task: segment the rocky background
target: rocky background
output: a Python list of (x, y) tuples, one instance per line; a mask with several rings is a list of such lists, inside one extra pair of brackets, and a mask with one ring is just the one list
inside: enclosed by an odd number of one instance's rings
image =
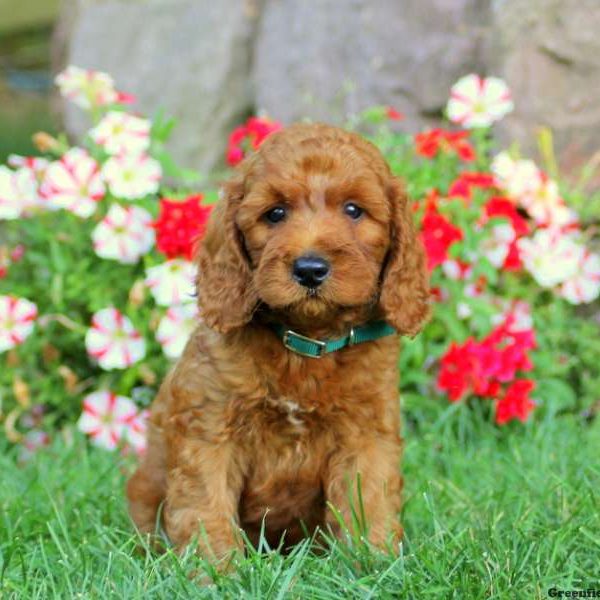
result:
[[(600, 0), (217, 0), (67, 0), (63, 5), (53, 45), (56, 69), (67, 63), (111, 72), (120, 88), (137, 95), (142, 110), (152, 112), (159, 106), (180, 120), (173, 144), (174, 153), (185, 164), (207, 172), (221, 162), (227, 133), (249, 114), (260, 110), (286, 123), (305, 117), (342, 123), (349, 114), (374, 104), (391, 105), (407, 115), (403, 125), (409, 131), (438, 124), (452, 83), (465, 73), (493, 74), (507, 79), (516, 100), (516, 111), (500, 125), (499, 135), (519, 140), (525, 152), (535, 151), (535, 132), (542, 126), (552, 127), (563, 166), (581, 164), (600, 149)], [(70, 131), (81, 131), (81, 116), (73, 109), (65, 114)]]

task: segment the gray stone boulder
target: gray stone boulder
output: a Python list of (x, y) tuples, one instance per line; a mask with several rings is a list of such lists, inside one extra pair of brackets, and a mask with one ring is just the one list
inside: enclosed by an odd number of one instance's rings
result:
[(257, 33), (254, 66), (255, 94), (257, 106), (287, 123), (305, 117), (341, 122), (350, 114), (377, 104), (392, 105), (407, 115), (407, 124), (412, 131), (440, 118), (451, 84), (463, 74), (483, 69), (483, 25), (487, 14), (478, 0), (349, 0), (342, 2), (335, 0), (266, 0)]
[(495, 47), (490, 53), (489, 68), (508, 81), (515, 99), (515, 112), (503, 123), (502, 132), (505, 139), (518, 139), (530, 152), (534, 147), (536, 130), (543, 126), (550, 127), (555, 135), (555, 140), (565, 166), (581, 164), (600, 148), (600, 2), (596, 0), (505, 0), (494, 4), (490, 37)]
[[(600, 4), (599, 0), (316, 0), (221, 0), (215, 3), (192, 0), (70, 0), (59, 26), (56, 46), (65, 62), (110, 71), (122, 89), (138, 96), (140, 109), (150, 114), (161, 108), (179, 120), (172, 147), (178, 161), (205, 172), (221, 162), (228, 132), (251, 112), (262, 111), (285, 123), (305, 118), (341, 123), (350, 114), (374, 104), (392, 105), (407, 115), (403, 127), (410, 131), (438, 124), (452, 83), (468, 72), (504, 76), (513, 91), (517, 110), (497, 128), (504, 139), (516, 139), (527, 152), (535, 149), (535, 133), (542, 124), (555, 130), (558, 150), (567, 163), (580, 163), (600, 146)], [(68, 130), (79, 134), (84, 127), (76, 108), (66, 110)]]
[[(225, 134), (250, 112), (253, 105), (249, 75), (256, 17), (250, 6), (238, 0), (220, 0), (216, 2), (198, 2), (194, 0), (94, 1), (79, 0), (66, 12), (72, 22), (57, 43), (64, 46), (61, 62), (110, 72), (121, 90), (134, 94), (138, 100), (136, 105), (145, 114), (153, 114), (160, 108), (179, 122), (170, 147), (175, 157), (184, 164), (205, 172), (215, 167), (223, 155), (226, 142)], [(88, 124), (84, 114), (76, 107), (65, 106), (66, 126), (71, 133), (82, 134)]]

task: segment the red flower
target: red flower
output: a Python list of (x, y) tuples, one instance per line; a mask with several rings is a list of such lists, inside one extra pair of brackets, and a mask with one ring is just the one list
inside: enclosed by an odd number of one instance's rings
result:
[(527, 353), (535, 346), (535, 338), (533, 330), (509, 331), (510, 323), (499, 326), (480, 342), (469, 338), (461, 346), (453, 342), (441, 360), (441, 366), (438, 376), (438, 387), (447, 392), (451, 402), (459, 400), (469, 393), (482, 397), (497, 397), (500, 392), (501, 384), (513, 381), (517, 371), (526, 371), (531, 369), (532, 365)]
[(137, 103), (137, 97), (134, 95), (129, 93), (117, 91), (117, 103), (129, 105)]
[(227, 149), (226, 156), (226, 161), (229, 165), (234, 166), (243, 160), (244, 156), (244, 151), (239, 147), (235, 146), (231, 146)]
[(437, 287), (431, 287), (430, 290), (430, 295), (433, 302), (442, 302), (445, 298), (445, 292), (440, 287), (436, 286)]
[(524, 379), (516, 380), (509, 386), (504, 395), (496, 404), (496, 423), (500, 425), (504, 424), (513, 419), (518, 419), (523, 422), (526, 421), (531, 411), (535, 408), (535, 404), (529, 397), (530, 392), (535, 388), (535, 384), (532, 380)]
[(525, 218), (520, 215), (514, 203), (507, 198), (494, 196), (484, 206), (485, 215), (487, 218), (500, 217), (505, 217), (510, 220), (516, 235), (519, 236), (528, 235), (529, 231), (529, 226)]
[(235, 128), (231, 133), (229, 137), (226, 155), (226, 161), (230, 166), (234, 166), (243, 160), (246, 150), (256, 150), (268, 135), (282, 128), (282, 124), (262, 118), (254, 117), (250, 117), (244, 125)]
[(494, 378), (501, 382), (509, 382), (514, 378), (517, 371), (527, 371), (532, 368), (532, 364), (527, 354), (529, 350), (535, 348), (535, 336), (533, 330), (526, 330), (514, 331), (510, 330), (510, 324), (503, 323), (484, 339), (482, 344), (494, 354), (494, 364), (486, 370), (486, 376)]
[(434, 158), (440, 151), (445, 152), (454, 152), (464, 161), (471, 161), (475, 159), (475, 153), (474, 149), (467, 139), (469, 133), (465, 131), (452, 132), (437, 128), (424, 132), (420, 133), (415, 136), (415, 149), (418, 154), (427, 158)]
[(494, 358), (489, 348), (469, 338), (463, 345), (452, 343), (448, 351), (441, 360), (441, 367), (438, 377), (438, 387), (448, 393), (450, 401), (454, 402), (459, 400), (471, 392), (483, 397), (495, 397), (499, 391), (500, 383), (489, 378), (489, 372), (493, 370)]
[(202, 195), (198, 194), (181, 201), (164, 198), (160, 200), (160, 206), (159, 217), (153, 226), (156, 230), (157, 249), (170, 259), (178, 257), (192, 258), (197, 241), (202, 237), (212, 206), (201, 206)]
[(515, 239), (509, 246), (509, 250), (502, 267), (506, 271), (520, 271), (523, 265), (518, 247)]
[(428, 203), (422, 223), (421, 238), (423, 242), (427, 253), (428, 267), (431, 270), (445, 261), (448, 256), (448, 249), (453, 243), (462, 239), (462, 231), (451, 223), (441, 214), (437, 210), (435, 203)]
[(441, 360), (441, 368), (438, 377), (438, 385), (440, 389), (446, 391), (451, 402), (457, 401), (466, 395), (471, 386), (471, 381), (473, 374), (476, 369), (476, 364), (472, 353), (468, 351), (469, 345), (473, 343), (470, 338), (464, 345), (458, 345), (453, 342), (446, 353)]
[(390, 106), (388, 106), (386, 112), (387, 118), (391, 120), (396, 120), (396, 121), (404, 119), (404, 114), (399, 112), (394, 108)]
[(492, 174), (485, 173), (463, 172), (459, 176), (451, 185), (448, 192), (448, 197), (459, 197), (470, 201), (473, 187), (477, 187), (483, 189), (490, 189), (495, 188), (495, 180)]

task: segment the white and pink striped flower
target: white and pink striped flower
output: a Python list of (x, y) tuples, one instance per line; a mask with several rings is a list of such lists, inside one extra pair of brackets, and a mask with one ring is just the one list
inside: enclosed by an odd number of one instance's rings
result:
[(41, 195), (55, 208), (63, 208), (82, 218), (87, 218), (95, 212), (98, 203), (103, 197), (105, 193), (105, 187), (99, 169), (98, 163), (83, 149), (75, 147), (64, 154), (60, 160), (52, 163), (47, 167), (40, 191)]
[(160, 264), (146, 269), (146, 276), (145, 283), (149, 288), (157, 304), (163, 306), (169, 306), (178, 305), (194, 301), (194, 286), (195, 268), (192, 262), (182, 259), (173, 259)]
[(141, 198), (157, 192), (162, 174), (160, 163), (148, 156), (143, 154), (136, 155), (128, 154), (121, 154), (110, 158), (104, 165), (102, 172), (112, 194), (117, 197), (131, 200)]
[(13, 171), (2, 165), (0, 168), (0, 219), (10, 220), (19, 218), (25, 214), (27, 210), (37, 205), (38, 201), (37, 181), (30, 170), (23, 168)]
[(473, 265), (453, 258), (447, 258), (442, 264), (442, 269), (447, 278), (454, 280), (466, 280), (471, 277), (473, 270)]
[(519, 198), (519, 203), (538, 224), (556, 227), (562, 227), (577, 223), (578, 218), (575, 212), (566, 206), (565, 202), (560, 195), (557, 183), (540, 172), (538, 185), (533, 190)]
[(119, 396), (109, 391), (97, 391), (86, 396), (83, 400), (83, 410), (77, 424), (78, 429), (90, 437), (94, 445), (113, 451), (120, 443), (125, 441), (128, 430), (138, 415), (137, 407), (131, 399), (123, 396)]
[(7, 157), (7, 164), (15, 169), (26, 169), (32, 172), (39, 183), (42, 180), (46, 170), (50, 163), (48, 159), (42, 157), (30, 156), (24, 156), (12, 154)]
[(585, 248), (579, 260), (575, 274), (562, 284), (559, 290), (559, 295), (572, 304), (579, 304), (593, 302), (600, 294), (600, 255), (591, 253)]
[(38, 312), (36, 305), (25, 298), (6, 296), (0, 296), (0, 352), (4, 352), (22, 343), (32, 333)]
[(138, 455), (142, 455), (146, 449), (147, 441), (146, 437), (147, 431), (147, 424), (150, 414), (149, 410), (145, 409), (138, 412), (127, 424), (125, 431), (125, 439), (127, 443)]
[(492, 304), (500, 311), (495, 315), (491, 319), (493, 325), (496, 326), (506, 323), (509, 331), (516, 332), (533, 329), (534, 325), (533, 321), (531, 305), (527, 302), (522, 300), (508, 300), (500, 297), (496, 297), (492, 300)]
[(572, 236), (566, 235), (557, 229), (538, 229), (531, 238), (521, 238), (516, 242), (525, 268), (530, 273), (541, 287), (550, 288), (563, 283), (575, 276), (578, 271), (584, 247), (575, 241)]
[(537, 224), (554, 227), (562, 227), (576, 223), (578, 219), (576, 213), (567, 207), (559, 191), (557, 183), (540, 170), (532, 160), (515, 160), (506, 152), (502, 152), (493, 159), (491, 167), (498, 185), (512, 200), (527, 211)]
[(119, 95), (114, 86), (114, 82), (111, 76), (103, 72), (85, 69), (70, 65), (54, 79), (62, 96), (66, 98), (82, 108), (88, 110), (97, 107), (105, 106), (119, 101)]
[(512, 225), (508, 223), (501, 223), (493, 226), (488, 233), (487, 237), (480, 242), (480, 250), (482, 255), (487, 258), (492, 265), (497, 268), (502, 268), (509, 253), (511, 244), (516, 239), (516, 234)]
[[(485, 289), (480, 285), (476, 283), (469, 283), (464, 287), (463, 294), (464, 298), (482, 298), (485, 294)], [(461, 300), (457, 304), (457, 316), (463, 320), (470, 318), (473, 313), (472, 309), (469, 303)]]
[(164, 354), (171, 359), (176, 359), (181, 355), (190, 336), (198, 322), (198, 310), (195, 303), (190, 303), (182, 305), (173, 306), (168, 309), (165, 315), (159, 323), (156, 333), (156, 339), (161, 344)]
[(36, 453), (43, 448), (49, 446), (51, 442), (51, 439), (49, 434), (41, 430), (35, 429), (27, 432), (23, 437), (21, 441), (21, 448), (19, 454), (19, 462), (23, 463), (33, 458)]
[(102, 147), (109, 154), (140, 154), (146, 152), (150, 145), (150, 135), (151, 125), (150, 121), (121, 111), (109, 111), (102, 119), (89, 133), (93, 141)]
[(512, 158), (508, 152), (504, 151), (495, 156), (491, 164), (491, 169), (495, 177), (498, 188), (503, 190), (514, 202), (525, 196), (534, 193), (540, 184), (540, 171), (534, 162), (530, 160), (516, 160)]
[(145, 355), (145, 342), (142, 336), (134, 327), (130, 319), (113, 307), (98, 310), (92, 317), (92, 324), (85, 337), (85, 343), (88, 354), (96, 360), (101, 368), (106, 370), (127, 368), (142, 359)]
[[(26, 184), (29, 191), (28, 195), (31, 199), (28, 203), (28, 207), (34, 207), (39, 209), (50, 208), (44, 198), (40, 195), (39, 190), (47, 169), (51, 163), (47, 158), (32, 156), (24, 156), (12, 154), (7, 157), (7, 164), (18, 171)], [(31, 192), (33, 182), (35, 189), (35, 193)]]
[(457, 123), (466, 128), (483, 127), (490, 126), (493, 122), (501, 119), (513, 110), (514, 106), (509, 88), (503, 80), (495, 77), (483, 78), (475, 74), (470, 74), (457, 81), (452, 87), (446, 111), (449, 119), (453, 122)]
[(110, 208), (107, 214), (92, 232), (92, 239), (95, 253), (102, 258), (111, 259), (124, 264), (134, 264), (151, 249), (154, 242), (154, 230), (152, 226), (153, 219), (149, 212), (137, 206), (123, 207), (115, 203)]

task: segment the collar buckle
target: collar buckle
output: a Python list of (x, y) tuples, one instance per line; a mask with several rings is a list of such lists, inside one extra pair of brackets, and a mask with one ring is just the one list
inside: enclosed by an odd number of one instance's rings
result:
[[(307, 337), (290, 330), (286, 330), (283, 336), (283, 343), (285, 347), (295, 353), (305, 357), (316, 358), (321, 358), (325, 352), (326, 348), (326, 343), (320, 340)], [(295, 338), (304, 342), (310, 343), (315, 345), (317, 349), (315, 354), (302, 351), (293, 345), (293, 341)]]
[(351, 325), (348, 340), (348, 347), (350, 347), (356, 344), (356, 335), (355, 328)]

